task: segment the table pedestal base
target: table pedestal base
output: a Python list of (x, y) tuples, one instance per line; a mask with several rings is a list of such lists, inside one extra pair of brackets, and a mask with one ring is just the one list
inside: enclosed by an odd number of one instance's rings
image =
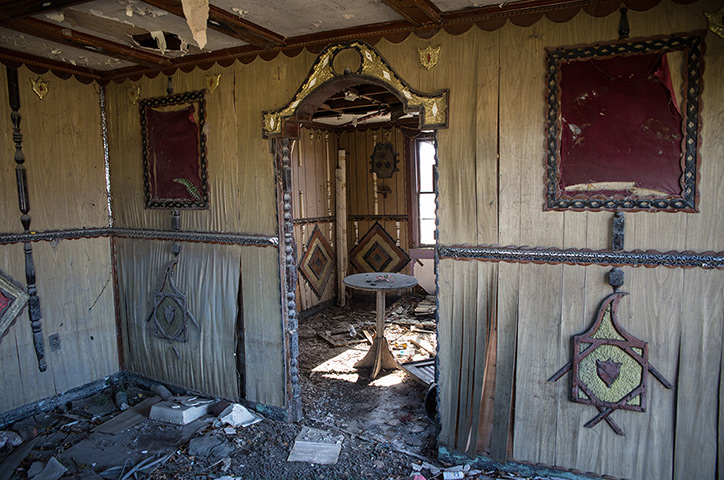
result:
[(369, 378), (374, 379), (382, 369), (389, 369), (393, 370), (399, 368), (399, 364), (397, 363), (389, 349), (387, 341), (385, 337), (379, 337), (374, 339), (374, 341), (370, 349), (364, 358), (357, 362), (354, 366), (356, 368), (373, 367)]

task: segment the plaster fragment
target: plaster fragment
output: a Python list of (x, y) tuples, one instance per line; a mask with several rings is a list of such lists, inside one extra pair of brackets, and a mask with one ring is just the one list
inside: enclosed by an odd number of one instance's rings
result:
[(149, 32), (152, 37), (156, 41), (158, 49), (160, 50), (161, 55), (164, 55), (167, 49), (166, 39), (163, 31), (153, 31)]
[(62, 23), (65, 19), (64, 15), (62, 11), (52, 11), (54, 12), (49, 12), (45, 14), (45, 17), (58, 23)]
[(193, 37), (199, 47), (203, 49), (207, 42), (207, 25), (209, 10), (209, 4), (208, 0), (182, 0), (183, 11), (190, 29)]

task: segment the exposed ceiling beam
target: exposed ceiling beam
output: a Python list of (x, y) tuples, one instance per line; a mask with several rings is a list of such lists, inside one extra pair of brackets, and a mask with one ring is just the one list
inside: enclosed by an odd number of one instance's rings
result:
[(156, 67), (171, 66), (171, 61), (165, 57), (77, 31), (33, 18), (17, 18), (6, 22), (4, 26), (26, 34), (74, 47), (93, 51), (126, 61), (150, 67)]
[[(245, 64), (258, 55), (268, 59), (283, 51), (293, 56), (306, 47), (319, 51), (323, 46), (331, 43), (371, 39), (372, 45), (381, 37), (403, 39), (412, 32), (433, 33), (441, 28), (464, 31), (472, 25), (490, 22), (493, 30), (499, 28), (510, 19), (535, 16), (539, 18), (544, 15), (570, 11), (574, 13), (583, 8), (595, 7), (606, 11), (618, 8), (621, 0), (519, 0), (507, 4), (482, 7), (442, 13), (442, 22), (438, 25), (431, 24), (416, 26), (405, 20), (392, 21), (289, 37), (283, 46), (267, 49), (247, 45), (193, 55), (187, 55), (173, 59), (171, 68), (187, 68), (197, 65), (210, 65), (217, 63), (223, 66), (228, 66), (238, 59), (246, 59)], [(102, 82), (114, 81), (154, 74), (163, 68), (155, 67), (131, 66), (102, 72)], [(694, 0), (676, 0), (683, 4)]]
[(431, 23), (439, 25), (442, 21), (441, 12), (438, 7), (429, 0), (382, 0), (384, 4), (390, 7), (407, 20), (414, 25), (418, 26)]
[(90, 68), (72, 65), (71, 64), (29, 54), (10, 50), (0, 47), (0, 60), (6, 60), (12, 62), (16, 62), (31, 66), (39, 67), (49, 69), (55, 72), (60, 72), (89, 78), (94, 80), (98, 80), (102, 78), (101, 72)]
[(73, 5), (87, 2), (88, 0), (2, 0), (0, 3), (0, 22), (8, 19), (33, 15), (47, 11), (56, 10)]
[[(262, 48), (272, 48), (284, 45), (285, 41), (284, 37), (261, 26), (243, 19), (236, 15), (213, 5), (209, 6), (208, 28), (238, 39), (257, 47)], [(178, 16), (184, 17), (182, 6), (180, 0), (142, 0), (149, 4)]]

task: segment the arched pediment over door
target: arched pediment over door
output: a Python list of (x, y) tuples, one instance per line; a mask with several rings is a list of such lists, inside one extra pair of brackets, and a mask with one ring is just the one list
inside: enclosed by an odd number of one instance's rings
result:
[(385, 87), (397, 96), (403, 103), (405, 113), (418, 112), (420, 121), (419, 127), (422, 131), (448, 127), (448, 90), (443, 90), (433, 94), (425, 94), (410, 87), (372, 46), (360, 41), (329, 45), (321, 52), (303, 83), (291, 100), (280, 109), (263, 112), (263, 134), (265, 138), (279, 136), (297, 138), (300, 122), (310, 121), (312, 115), (319, 105), (331, 95), (349, 86), (370, 83)]

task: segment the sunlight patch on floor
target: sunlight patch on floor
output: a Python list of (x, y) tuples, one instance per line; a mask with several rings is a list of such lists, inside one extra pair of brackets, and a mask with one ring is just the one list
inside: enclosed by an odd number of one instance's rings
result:
[(404, 372), (400, 370), (397, 370), (389, 374), (379, 377), (373, 381), (369, 384), (370, 386), (381, 387), (388, 387), (399, 384), (403, 381), (404, 376)]
[(344, 373), (356, 375), (357, 371), (354, 367), (354, 365), (365, 353), (366, 349), (350, 348), (336, 356), (318, 365), (312, 369), (312, 374), (321, 373), (333, 373), (337, 374)]
[(321, 377), (336, 380), (341, 380), (346, 381), (352, 383), (357, 383), (359, 376), (357, 373), (325, 373)]

